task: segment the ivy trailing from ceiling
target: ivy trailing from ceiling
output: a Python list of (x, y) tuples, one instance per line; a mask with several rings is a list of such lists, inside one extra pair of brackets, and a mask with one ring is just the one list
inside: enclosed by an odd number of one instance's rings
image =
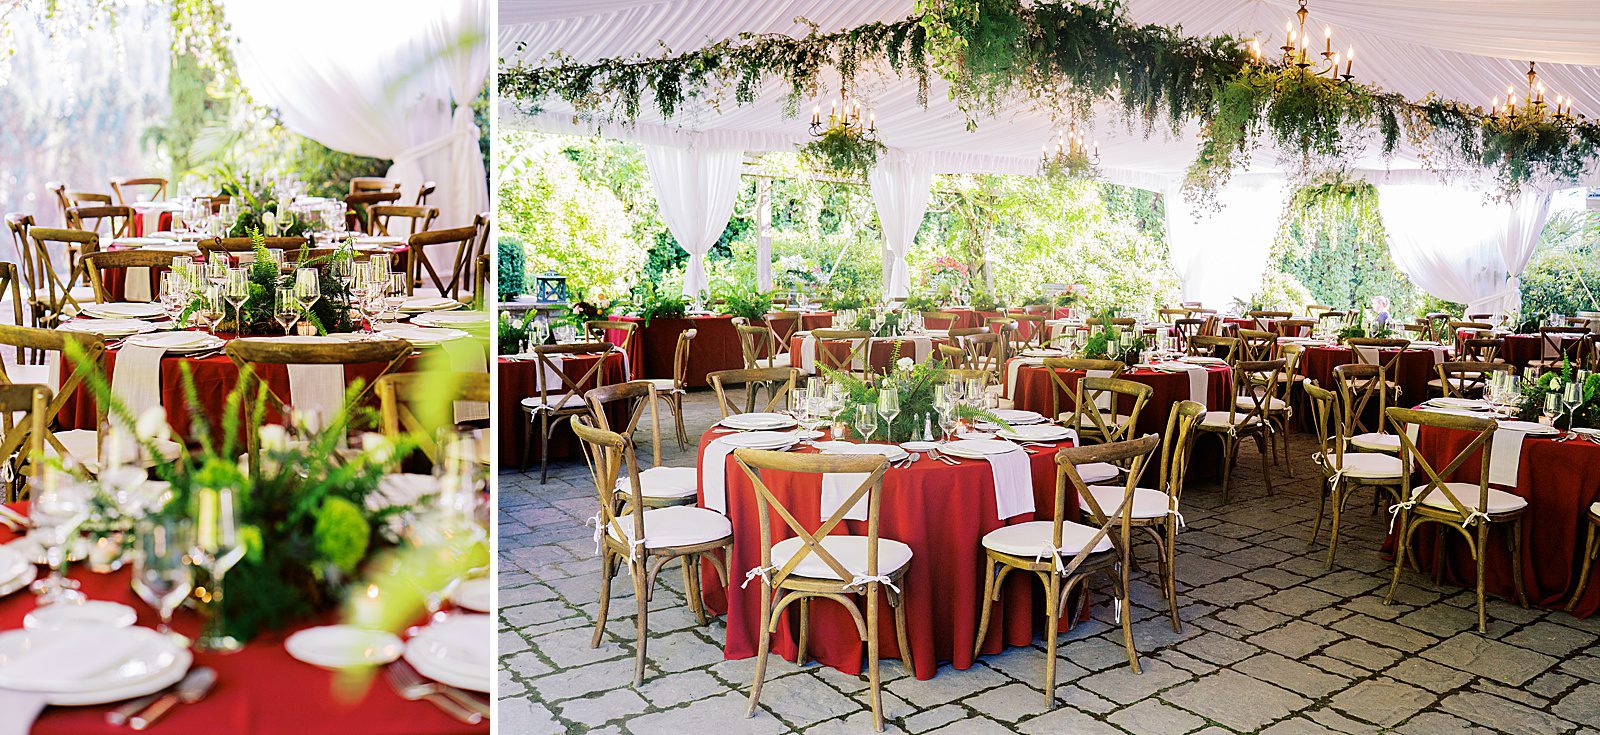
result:
[[(685, 54), (622, 58), (581, 65), (563, 57), (501, 67), (500, 92), (533, 112), (549, 98), (564, 99), (582, 115), (634, 121), (648, 96), (661, 116), (669, 119), (695, 101), (719, 106), (731, 91), (734, 104), (750, 104), (764, 81), (780, 79), (789, 87), (784, 112), (794, 116), (804, 101), (832, 83), (851, 87), (860, 71), (881, 68), (916, 81), (924, 105), (931, 73), (950, 82), (950, 95), (973, 128), (1013, 101), (1030, 105), (1058, 119), (1090, 120), (1094, 107), (1110, 105), (1127, 124), (1139, 123), (1146, 134), (1163, 125), (1176, 134), (1192, 119), (1203, 123), (1201, 146), (1185, 180), (1190, 195), (1206, 201), (1264, 144), (1272, 143), (1286, 169), (1301, 179), (1350, 166), (1352, 157), (1374, 144), (1386, 158), (1410, 142), (1433, 169), (1485, 168), (1492, 172), (1501, 196), (1512, 196), (1531, 183), (1572, 179), (1600, 158), (1600, 126), (1588, 119), (1495, 121), (1478, 106), (1431, 96), (1416, 102), (1373, 85), (1320, 76), (1276, 60), (1254, 61), (1243, 40), (1227, 36), (1192, 38), (1165, 26), (1136, 24), (1128, 18), (1123, 0), (1088, 2), (1045, 0), (1026, 5), (1015, 0), (918, 0), (912, 18), (826, 33), (816, 29), (802, 37), (746, 33)], [(844, 147), (818, 140), (811, 151), (823, 157), (846, 155)], [(858, 146), (847, 152), (853, 163), (867, 156)]]
[(879, 155), (888, 149), (873, 136), (855, 132), (839, 125), (824, 130), (798, 149), (800, 156), (810, 165), (833, 172), (842, 176), (864, 181), (867, 175), (876, 163)]

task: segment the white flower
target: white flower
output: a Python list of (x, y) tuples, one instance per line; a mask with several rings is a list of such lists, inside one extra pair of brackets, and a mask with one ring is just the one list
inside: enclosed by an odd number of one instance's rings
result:
[(360, 437), (362, 450), (372, 461), (378, 464), (387, 464), (393, 459), (396, 449), (392, 441), (387, 437), (381, 434), (373, 432), (363, 432)]
[(171, 431), (164, 408), (160, 406), (152, 406), (137, 417), (135, 424), (135, 435), (141, 442), (161, 442), (170, 439)]
[(897, 360), (896, 366), (899, 370), (908, 371), (914, 367), (915, 363), (914, 359), (910, 357), (902, 357)]
[(260, 427), (258, 435), (260, 448), (263, 452), (286, 452), (290, 445), (290, 435), (286, 427), (274, 424), (268, 424)]

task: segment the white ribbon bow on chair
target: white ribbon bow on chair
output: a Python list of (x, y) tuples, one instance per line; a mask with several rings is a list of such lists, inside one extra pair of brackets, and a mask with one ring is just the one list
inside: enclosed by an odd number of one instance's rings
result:
[(893, 590), (896, 594), (900, 594), (901, 590), (892, 582), (890, 577), (886, 575), (878, 575), (872, 576), (861, 574), (854, 575), (847, 587), (860, 591), (865, 591), (864, 588), (872, 582), (876, 582), (885, 586)]
[(776, 569), (776, 567), (770, 567), (756, 566), (747, 571), (744, 581), (741, 585), (741, 589), (747, 588), (748, 584), (756, 578), (760, 578), (764, 586), (770, 586), (771, 582), (770, 573)]

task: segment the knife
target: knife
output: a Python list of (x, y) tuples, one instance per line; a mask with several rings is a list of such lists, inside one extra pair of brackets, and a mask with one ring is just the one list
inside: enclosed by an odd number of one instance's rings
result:
[(215, 684), (217, 677), (215, 669), (208, 667), (197, 667), (189, 672), (174, 688), (164, 693), (160, 697), (141, 712), (128, 720), (128, 724), (135, 730), (145, 730), (152, 726), (178, 704), (193, 704), (203, 699)]

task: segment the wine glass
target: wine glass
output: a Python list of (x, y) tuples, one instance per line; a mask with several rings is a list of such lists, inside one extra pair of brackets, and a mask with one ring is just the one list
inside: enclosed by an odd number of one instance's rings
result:
[(203, 488), (194, 489), (194, 542), (189, 555), (195, 564), (207, 572), (210, 593), (203, 608), (207, 615), (205, 626), (196, 644), (201, 650), (219, 652), (237, 651), (243, 644), (227, 634), (222, 620), (223, 584), (226, 573), (244, 556), (245, 550), (241, 536), (234, 491), (228, 488)]
[(183, 286), (183, 274), (175, 272), (167, 271), (161, 273), (159, 279), (159, 302), (170, 319), (176, 319), (186, 307), (187, 301)]
[(856, 406), (854, 425), (858, 433), (859, 441), (863, 443), (870, 441), (878, 426), (878, 416), (876, 412), (876, 406), (872, 405), (861, 404)]
[(1562, 411), (1562, 397), (1560, 393), (1553, 391), (1546, 393), (1542, 413), (1551, 427), (1555, 426), (1558, 418)]
[(193, 547), (193, 528), (190, 519), (167, 515), (158, 515), (139, 519), (135, 525), (135, 539), (136, 549), (132, 587), (142, 600), (158, 611), (159, 619), (158, 632), (173, 638), (182, 638), (171, 630), (170, 623), (173, 612), (188, 596), (194, 585), (187, 555)]
[(70, 549), (80, 527), (91, 516), (90, 493), (87, 486), (74, 480), (64, 473), (49, 471), (40, 487), (34, 488), (29, 509), (29, 517), (32, 528), (28, 535), (36, 541), (43, 550), (50, 573), (48, 577), (34, 582), (30, 588), (39, 596), (39, 605), (61, 603), (80, 603), (86, 600), (85, 595), (78, 591), (78, 583), (64, 576)]
[(199, 235), (205, 235), (209, 224), (211, 215), (211, 199), (207, 197), (196, 197), (190, 201), (188, 221), (192, 232)]
[(1576, 415), (1575, 409), (1583, 402), (1583, 385), (1575, 381), (1564, 384), (1562, 392), (1562, 402), (1567, 408), (1569, 420), (1569, 434), (1574, 426)]
[(310, 314), (314, 306), (321, 298), (320, 282), (317, 271), (313, 268), (300, 268), (296, 271), (293, 287), (296, 297), (300, 302), (303, 310), (306, 314)]
[(242, 334), (246, 330), (242, 313), (242, 307), (249, 300), (250, 292), (249, 271), (244, 268), (236, 268), (227, 270), (227, 276), (223, 290), (225, 298), (235, 308), (235, 331)]
[(275, 291), (274, 302), (274, 317), (283, 329), (285, 336), (288, 336), (301, 317), (301, 306), (293, 291), (287, 288), (280, 288)]
[(226, 302), (223, 296), (221, 287), (214, 285), (207, 285), (197, 295), (197, 305), (195, 314), (203, 323), (208, 331), (214, 334), (225, 317), (225, 308)]
[(899, 389), (885, 386), (879, 390), (876, 409), (879, 416), (883, 417), (886, 440), (893, 440), (893, 421), (901, 412)]

